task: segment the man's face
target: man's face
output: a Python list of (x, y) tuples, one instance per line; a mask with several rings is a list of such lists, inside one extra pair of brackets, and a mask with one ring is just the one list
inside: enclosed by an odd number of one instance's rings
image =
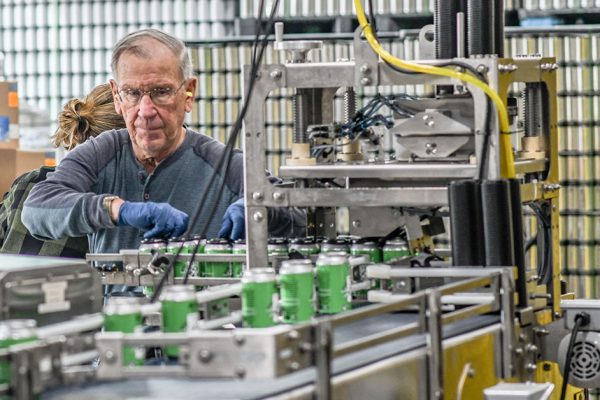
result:
[[(183, 125), (185, 113), (191, 111), (196, 87), (196, 82), (195, 78), (184, 80), (179, 69), (179, 61), (175, 55), (163, 45), (155, 41), (150, 41), (142, 45), (150, 46), (152, 58), (142, 57), (130, 52), (122, 54), (117, 65), (116, 80), (111, 82), (116, 111), (124, 117), (128, 131), (137, 155), (146, 158), (164, 158), (175, 150), (180, 143), (185, 132)], [(146, 92), (153, 92), (154, 100)], [(166, 97), (166, 102), (164, 92), (171, 92)], [(135, 102), (135, 96), (140, 100)]]

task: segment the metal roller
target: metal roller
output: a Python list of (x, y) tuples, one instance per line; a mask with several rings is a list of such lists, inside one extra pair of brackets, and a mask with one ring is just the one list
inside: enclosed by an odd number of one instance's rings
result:
[(507, 180), (484, 181), (481, 186), (481, 197), (483, 216), (485, 251), (486, 266), (511, 266), (515, 265), (513, 230), (512, 216), (511, 211), (511, 200), (509, 184)]
[(483, 243), (480, 241), (483, 236), (483, 222), (481, 216), (480, 186), (476, 181), (467, 180), (451, 182), (448, 189), (451, 225), (452, 257), (454, 266), (462, 266), (485, 265), (485, 256)]

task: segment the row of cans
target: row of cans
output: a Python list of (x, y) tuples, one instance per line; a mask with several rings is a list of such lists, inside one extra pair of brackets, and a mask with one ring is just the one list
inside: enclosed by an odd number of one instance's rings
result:
[[(193, 328), (199, 318), (199, 309), (196, 297), (195, 287), (191, 285), (172, 285), (164, 288), (160, 297), (161, 311), (161, 331), (167, 333), (177, 333), (184, 332)], [(143, 332), (144, 326), (144, 317), (142, 311), (144, 299), (133, 297), (110, 297), (103, 310), (104, 320), (104, 330), (108, 332), (137, 333)], [(144, 365), (146, 349), (128, 345), (123, 348), (123, 365)], [(179, 346), (171, 345), (164, 347), (165, 356), (176, 358), (180, 353)]]
[[(364, 280), (364, 276), (359, 269), (352, 270), (348, 260), (349, 255), (366, 255), (371, 263), (386, 262), (410, 256), (410, 250), (403, 239), (394, 239), (387, 241), (383, 247), (379, 246), (375, 240), (367, 238), (354, 240), (351, 244), (345, 239), (329, 239), (318, 243), (312, 238), (294, 239), (288, 246), (288, 251), (295, 251), (308, 258), (294, 258), (283, 261), (279, 270), (279, 282), (273, 269), (268, 268), (248, 269), (242, 277), (242, 314), (245, 325), (252, 327), (265, 327), (275, 325), (279, 320), (278, 313), (274, 312), (277, 295), (277, 282), (279, 287), (281, 321), (285, 323), (295, 323), (309, 321), (317, 312), (321, 314), (335, 314), (348, 310), (351, 306), (352, 295), (351, 284)], [(318, 254), (315, 267), (309, 257)]]
[(239, 0), (140, 0), (136, 1), (114, 0), (109, 2), (96, 0), (77, 0), (73, 1), (50, 2), (46, 1), (15, 1), (2, 5), (2, 18), (3, 26), (7, 28), (13, 28), (37, 26), (54, 27), (59, 25), (90, 26), (101, 24), (105, 25), (120, 24), (148, 24), (156, 22), (228, 21), (232, 21), (236, 18)]
[[(341, 0), (337, 1), (325, 0), (281, 0), (276, 13), (277, 17), (285, 17), (289, 18), (300, 17), (318, 17), (346, 15), (351, 16), (355, 14), (353, 0)], [(373, 3), (374, 11), (377, 14), (430, 14), (434, 12), (435, 0), (381, 0)], [(247, 1), (240, 1), (240, 18), (257, 18), (260, 14), (260, 0), (249, 0)], [(505, 9), (510, 10), (520, 8), (522, 4), (522, 0), (505, 0)], [(273, 0), (265, 2), (263, 13), (265, 17), (270, 13)], [(559, 0), (555, 1), (559, 4)]]
[[(287, 256), (294, 251), (304, 257), (310, 257), (318, 254), (337, 253), (349, 255), (368, 255), (371, 262), (375, 263), (388, 261), (410, 255), (411, 253), (406, 241), (400, 238), (393, 238), (388, 240), (380, 247), (378, 238), (354, 238), (316, 239), (312, 237), (286, 239), (282, 238), (270, 238), (268, 242), (268, 255)], [(242, 238), (231, 243), (228, 239), (220, 238), (205, 239), (197, 236), (188, 237), (171, 238), (168, 242), (162, 239), (146, 239), (140, 244), (139, 251), (143, 253), (149, 253), (162, 252), (168, 254), (190, 254), (194, 253), (203, 254), (246, 254), (246, 242)], [(242, 277), (242, 263), (216, 262), (207, 262), (193, 264), (193, 276), (214, 277)], [(174, 266), (174, 277), (184, 277), (187, 262), (176, 260)]]

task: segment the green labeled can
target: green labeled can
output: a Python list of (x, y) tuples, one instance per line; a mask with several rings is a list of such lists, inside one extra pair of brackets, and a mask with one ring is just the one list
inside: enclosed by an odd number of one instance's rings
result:
[[(12, 320), (0, 321), (0, 349), (6, 349), (13, 345), (22, 343), (31, 342), (36, 340), (36, 321), (31, 319), (14, 319)], [(11, 376), (11, 364), (7, 361), (0, 362), (0, 384), (10, 384)], [(7, 399), (11, 397), (2, 397)]]
[(242, 314), (244, 326), (248, 327), (257, 328), (274, 326), (276, 323), (276, 317), (274, 314), (274, 309), (277, 297), (276, 284), (276, 276), (275, 271), (271, 268), (254, 268), (245, 270), (241, 280), (242, 284)]
[(268, 238), (268, 245), (267, 250), (269, 256), (273, 255), (278, 256), (288, 256), (288, 243), (287, 239), (283, 238)]
[[(229, 261), (222, 261), (214, 262), (208, 261), (204, 263), (203, 272), (203, 276), (208, 277), (214, 277), (218, 278), (231, 276), (231, 266)], [(207, 240), (205, 247), (205, 254), (232, 254), (232, 249), (228, 240), (223, 238), (215, 238)]]
[[(138, 298), (132, 297), (110, 297), (103, 310), (104, 318), (104, 330), (108, 332), (119, 332), (128, 333), (141, 332), (143, 318), (141, 310), (141, 305)], [(136, 348), (132, 346), (125, 346), (123, 350), (123, 365), (140, 365), (144, 364), (145, 352), (144, 348)]]
[[(232, 254), (246, 254), (246, 243), (244, 239), (237, 239), (233, 244), (232, 250)], [(241, 278), (243, 265), (245, 263), (239, 262), (231, 262), (232, 270), (232, 276), (236, 278)]]
[[(174, 332), (183, 332), (195, 325), (198, 320), (198, 305), (196, 299), (195, 287), (192, 285), (173, 285), (164, 287), (163, 292), (160, 296), (163, 332), (171, 333)], [(166, 346), (165, 353), (171, 357), (177, 357), (179, 354), (179, 346)]]
[(318, 254), (320, 250), (319, 244), (312, 238), (307, 237), (305, 238), (294, 238), (290, 240), (288, 248), (289, 251), (295, 251), (301, 254), (305, 257), (312, 255)]
[(320, 253), (342, 253), (349, 254), (350, 249), (349, 248), (349, 241), (345, 239), (341, 238), (335, 239), (326, 239), (321, 242), (320, 247)]
[(366, 238), (354, 239), (351, 246), (350, 251), (351, 254), (356, 256), (359, 255), (368, 255), (371, 262), (374, 263), (381, 263), (383, 259), (382, 256), (382, 252), (375, 240)]
[[(189, 244), (193, 243), (196, 249), (196, 254), (201, 254), (205, 253), (206, 238), (201, 235), (193, 235), (187, 239), (185, 246)], [(192, 276), (203, 276), (204, 262), (199, 261), (195, 261), (191, 272)]]
[[(139, 253), (150, 253), (154, 254), (157, 252), (161, 252), (166, 253), (167, 249), (166, 243), (163, 239), (155, 238), (148, 239), (143, 239), (139, 247)], [(144, 286), (143, 289), (144, 294), (148, 297), (151, 297), (154, 293), (154, 286)]]
[(316, 266), (319, 306), (319, 312), (322, 314), (336, 314), (350, 309), (351, 305), (350, 284), (351, 286), (350, 269), (348, 257), (343, 255), (321, 254), (317, 260)]
[[(181, 237), (170, 238), (166, 250), (166, 254), (176, 254), (179, 252), (179, 254), (184, 254), (193, 252), (192, 248), (190, 252), (185, 247), (185, 238)], [(185, 270), (187, 266), (187, 262), (179, 259), (175, 261), (173, 267), (173, 271), (174, 277), (184, 277), (185, 273)], [(179, 251), (180, 247), (182, 251)]]
[(399, 238), (394, 238), (396, 239), (391, 239), (386, 242), (383, 248), (383, 261), (386, 262), (396, 259), (406, 257), (411, 255), (410, 250), (406, 242)]
[(286, 323), (296, 323), (310, 320), (315, 315), (315, 295), (314, 286), (315, 278), (314, 273), (314, 268), (310, 260), (287, 260), (282, 262), (279, 272), (280, 280), (280, 288), (282, 320)]

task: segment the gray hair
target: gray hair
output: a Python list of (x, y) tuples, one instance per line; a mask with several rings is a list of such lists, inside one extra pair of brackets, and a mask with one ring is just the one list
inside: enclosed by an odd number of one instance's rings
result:
[(130, 33), (118, 41), (114, 46), (112, 55), (111, 66), (115, 78), (117, 78), (117, 68), (120, 57), (125, 53), (132, 53), (140, 57), (149, 58), (153, 56), (145, 49), (137, 43), (149, 39), (153, 39), (166, 46), (180, 61), (180, 69), (183, 79), (189, 79), (193, 77), (193, 73), (191, 61), (185, 44), (179, 39), (165, 32), (151, 28), (140, 30)]

